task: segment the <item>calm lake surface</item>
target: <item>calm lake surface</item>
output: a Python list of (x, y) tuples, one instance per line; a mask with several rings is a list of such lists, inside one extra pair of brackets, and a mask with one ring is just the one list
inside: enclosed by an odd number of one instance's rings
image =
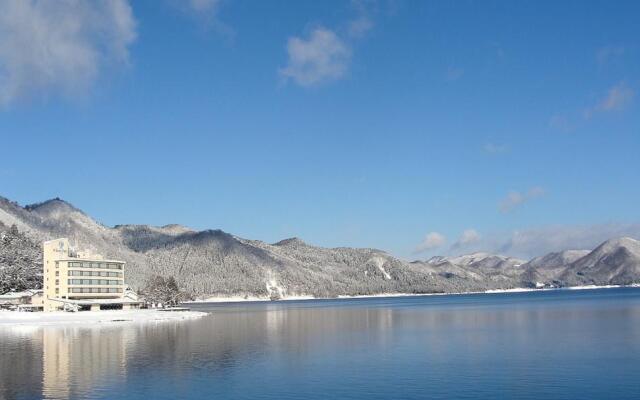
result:
[(144, 324), (118, 324), (88, 327), (0, 327), (0, 399), (75, 398), (104, 399), (370, 399), (485, 399), (508, 398), (531, 399), (640, 399), (640, 288), (614, 289), (367, 299), (195, 305), (191, 308), (211, 313), (201, 320)]

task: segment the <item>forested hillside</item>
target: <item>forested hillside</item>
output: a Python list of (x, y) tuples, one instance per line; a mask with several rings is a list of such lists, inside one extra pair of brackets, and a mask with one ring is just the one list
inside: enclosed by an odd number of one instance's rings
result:
[(323, 248), (310, 245), (298, 238), (286, 239), (274, 244), (240, 238), (220, 230), (195, 231), (179, 225), (156, 227), (144, 225), (124, 225), (106, 227), (63, 200), (55, 199), (24, 207), (0, 197), (0, 291), (41, 286), (41, 241), (66, 236), (77, 249), (90, 249), (108, 257), (127, 261), (126, 280), (134, 289), (140, 289), (149, 278), (155, 275), (174, 276), (182, 289), (198, 297), (217, 296), (254, 296), (276, 298), (291, 296), (335, 297), (341, 295), (367, 295), (383, 293), (428, 293), (461, 292), (528, 287), (598, 284), (630, 284), (640, 282), (640, 245), (632, 238), (617, 239), (607, 242), (591, 252), (584, 250), (549, 254), (527, 262), (509, 257), (484, 253), (478, 253), (456, 257), (435, 257), (429, 260), (406, 262), (377, 249), (357, 248)]

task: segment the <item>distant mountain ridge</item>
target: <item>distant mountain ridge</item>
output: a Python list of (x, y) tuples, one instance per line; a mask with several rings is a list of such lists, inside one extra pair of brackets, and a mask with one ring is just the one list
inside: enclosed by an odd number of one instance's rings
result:
[(640, 242), (631, 238), (610, 239), (593, 250), (569, 250), (547, 254), (527, 261), (501, 255), (478, 253), (453, 257), (442, 257), (406, 262), (377, 249), (359, 248), (324, 248), (310, 245), (298, 238), (285, 239), (273, 244), (241, 238), (219, 230), (197, 231), (175, 224), (158, 227), (146, 225), (130, 225), (104, 226), (76, 207), (58, 198), (23, 207), (0, 196), (0, 233), (5, 240), (0, 241), (0, 285), (8, 271), (25, 270), (32, 275), (41, 263), (39, 249), (42, 241), (58, 237), (67, 237), (79, 248), (86, 248), (127, 262), (126, 275), (127, 283), (137, 289), (153, 274), (173, 275), (184, 289), (199, 297), (220, 296), (280, 297), (297, 296), (334, 297), (340, 295), (368, 295), (386, 293), (439, 293), (480, 291), (524, 287), (629, 284), (640, 283)]

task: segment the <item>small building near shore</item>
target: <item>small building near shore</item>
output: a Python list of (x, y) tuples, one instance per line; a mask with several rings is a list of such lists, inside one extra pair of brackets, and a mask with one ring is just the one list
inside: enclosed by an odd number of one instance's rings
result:
[(37, 289), (32, 290), (28, 290), (16, 292), (14, 291), (0, 295), (0, 309), (8, 309), (26, 311), (43, 311), (43, 301), (44, 297), (43, 290)]
[(91, 311), (140, 308), (142, 302), (127, 294), (127, 287), (125, 283), (125, 262), (116, 260), (106, 259), (100, 255), (87, 252), (78, 252), (73, 249), (66, 238), (62, 238), (44, 242), (43, 249), (44, 311), (57, 311), (61, 310), (76, 311)]

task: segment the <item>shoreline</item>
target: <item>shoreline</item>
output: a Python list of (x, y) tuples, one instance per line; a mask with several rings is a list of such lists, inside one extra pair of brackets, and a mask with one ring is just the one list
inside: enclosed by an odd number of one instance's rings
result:
[[(76, 326), (100, 324), (102, 326), (114, 326), (114, 324), (122, 324), (193, 320), (206, 316), (208, 313), (197, 311), (164, 311), (156, 309), (145, 309), (141, 310), (119, 310), (71, 313), (62, 311), (56, 312), (24, 312), (0, 310), (0, 329), (8, 327), (25, 326)], [(488, 294), (500, 294), (555, 291), (566, 291), (623, 288), (640, 288), (640, 283), (630, 285), (588, 285), (558, 288), (527, 288), (493, 289), (483, 291), (451, 293), (383, 293), (371, 295), (340, 295), (334, 298), (319, 298), (304, 295), (290, 296), (276, 301), (343, 300), (358, 299), (439, 296), (446, 296)], [(186, 302), (182, 304), (227, 304), (249, 302), (271, 302), (270, 298), (251, 296), (232, 296), (230, 297), (214, 297)]]
[(120, 310), (76, 312), (75, 313), (62, 311), (50, 312), (34, 312), (0, 311), (0, 328), (11, 326), (23, 326), (27, 325), (42, 326), (52, 326), (87, 325), (100, 324), (106, 326), (116, 324), (145, 323), (154, 322), (177, 321), (190, 320), (204, 317), (207, 313), (196, 311), (162, 311), (151, 309), (145, 310)]
[(522, 288), (500, 289), (491, 289), (483, 291), (458, 292), (438, 293), (384, 293), (369, 295), (339, 295), (333, 298), (329, 297), (325, 298), (305, 295), (289, 296), (276, 300), (272, 300), (266, 297), (248, 296), (231, 296), (227, 297), (219, 296), (182, 302), (181, 304), (219, 303), (218, 304), (230, 303), (284, 301), (328, 300), (353, 299), (380, 298), (411, 297), (438, 296), (481, 294), (501, 294), (551, 291), (574, 290), (613, 289), (614, 288), (640, 288), (640, 284), (632, 284), (630, 285), (586, 285), (556, 288)]

